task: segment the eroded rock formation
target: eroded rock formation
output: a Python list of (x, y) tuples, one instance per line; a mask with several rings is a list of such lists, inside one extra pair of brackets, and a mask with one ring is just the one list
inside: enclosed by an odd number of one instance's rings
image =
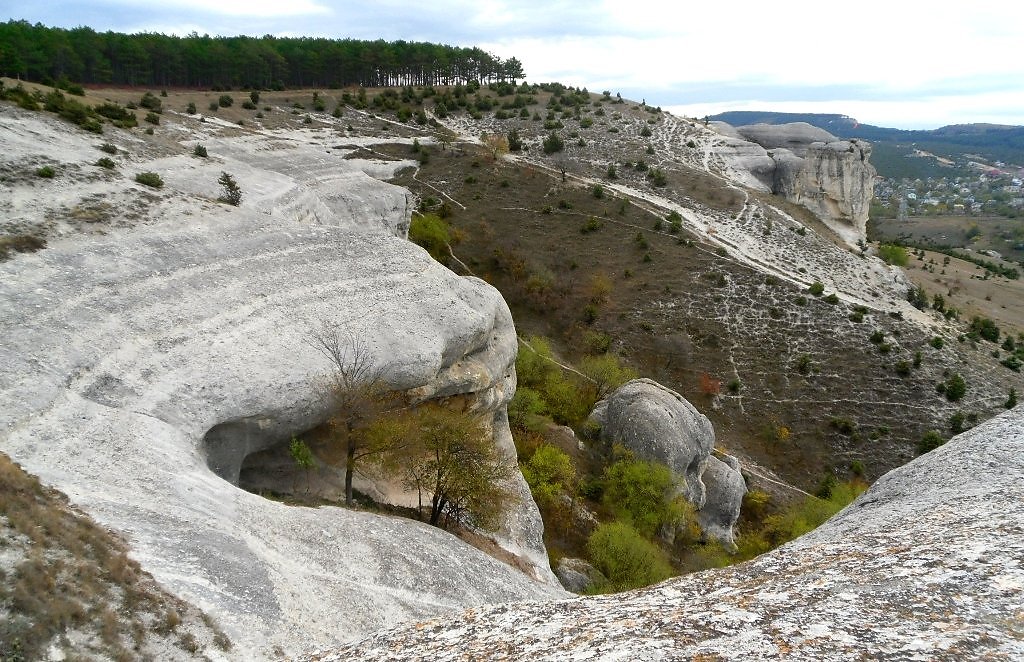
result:
[(656, 461), (667, 465), (679, 481), (678, 492), (698, 509), (699, 519), (705, 534), (730, 546), (734, 545), (733, 527), (739, 515), (742, 500), (746, 487), (735, 459), (723, 454), (721, 460), (713, 456), (715, 434), (710, 421), (678, 393), (650, 379), (636, 379), (625, 384), (596, 405), (590, 419), (601, 427), (601, 439), (609, 443), (620, 443), (642, 460)]
[(742, 180), (805, 206), (827, 222), (850, 244), (865, 238), (870, 202), (873, 196), (873, 180), (876, 173), (870, 163), (871, 145), (861, 140), (841, 140), (821, 129), (802, 122), (779, 125), (760, 124), (738, 127), (716, 122), (712, 127), (724, 136), (717, 150)]
[(690, 660), (695, 658), (816, 660), (827, 659), (1019, 659), (1024, 657), (1024, 633), (1021, 628), (1021, 597), (1024, 590), (1024, 529), (1019, 507), (1024, 498), (1024, 408), (1019, 407), (958, 436), (939, 449), (887, 474), (845, 510), (815, 531), (745, 564), (673, 579), (656, 586), (631, 593), (515, 607), (504, 606), (475, 609), (462, 616), (401, 627), (372, 636), (356, 646), (312, 658), (321, 662), (350, 659), (373, 660), (437, 659), (456, 643), (460, 656), (467, 658), (552, 660), (601, 659), (613, 652), (618, 659)]
[[(367, 340), (376, 360), (388, 364), (387, 385), (426, 398), (458, 395), (491, 420), (496, 443), (514, 459), (504, 406), (514, 391), (515, 329), (501, 294), (480, 280), (458, 277), (432, 260), (423, 250), (383, 230), (401, 235), (409, 214), (402, 189), (369, 179), (362, 165), (334, 157), (330, 167), (349, 171), (346, 194), (308, 200), (323, 184), (300, 186), (301, 174), (314, 164), (323, 176), (322, 150), (294, 142), (270, 155), (247, 147), (245, 137), (217, 141), (221, 161), (211, 167), (235, 172), (250, 195), (240, 208), (210, 204), (205, 193), (209, 165), (174, 162), (162, 192), (142, 191), (123, 181), (98, 186), (161, 210), (141, 228), (104, 227), (109, 234), (68, 234), (42, 251), (0, 262), (0, 448), (101, 522), (127, 535), (136, 559), (168, 589), (216, 616), (246, 659), (298, 652), (312, 644), (338, 643), (390, 624), (472, 604), (565, 596), (548, 566), (539, 514), (520, 475), (515, 482), (519, 499), (495, 539), (520, 569), (498, 561), (445, 532), (415, 521), (338, 508), (294, 508), (241, 490), (232, 484), (246, 455), (319, 423), (326, 412), (312, 380), (330, 367), (304, 340), (323, 319)], [(34, 135), (68, 160), (96, 158), (92, 138), (59, 130), (59, 121), (4, 108), (0, 119)], [(60, 183), (66, 198), (96, 190), (97, 183), (68, 177)], [(18, 156), (20, 133), (1, 130), (3, 153)], [(62, 201), (45, 199), (23, 209), (44, 218)], [(137, 167), (158, 168), (139, 154)], [(299, 219), (295, 200), (311, 213)]]

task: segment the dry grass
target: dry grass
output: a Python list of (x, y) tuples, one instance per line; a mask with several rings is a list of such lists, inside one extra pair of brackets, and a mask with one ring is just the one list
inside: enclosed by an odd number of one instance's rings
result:
[[(17, 552), (9, 570), (0, 569), (0, 660), (40, 660), (52, 643), (78, 655), (130, 659), (144, 657), (147, 641), (164, 629), (174, 631), (182, 621), (179, 611), (198, 611), (166, 593), (130, 558), (125, 543), (68, 504), (64, 495), (43, 485), (0, 452), (0, 549)], [(211, 621), (195, 618), (204, 640), (226, 639)], [(197, 642), (183, 635), (176, 642), (187, 651)], [(73, 651), (68, 639), (71, 632), (79, 633)]]
[(36, 236), (23, 234), (9, 235), (0, 236), (0, 261), (7, 259), (14, 253), (19, 252), (34, 252), (40, 250), (45, 247), (46, 241)]

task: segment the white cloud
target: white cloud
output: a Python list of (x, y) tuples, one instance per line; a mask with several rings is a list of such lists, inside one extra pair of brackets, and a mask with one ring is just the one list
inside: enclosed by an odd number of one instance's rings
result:
[(1024, 125), (1024, 89), (973, 95), (947, 95), (905, 100), (866, 101), (857, 99), (839, 99), (824, 101), (767, 101), (755, 99), (713, 103), (700, 103), (666, 106), (665, 110), (682, 116), (702, 117), (728, 111), (765, 111), (807, 113), (832, 113), (848, 115), (863, 123), (887, 127), (929, 129), (945, 125), (969, 122)]
[[(159, 8), (161, 12), (177, 11), (240, 17), (267, 18), (333, 14), (332, 8), (315, 0), (289, 0), (285, 2), (277, 0), (190, 0), (161, 0)], [(134, 2), (123, 2), (122, 4), (130, 4), (134, 7)]]

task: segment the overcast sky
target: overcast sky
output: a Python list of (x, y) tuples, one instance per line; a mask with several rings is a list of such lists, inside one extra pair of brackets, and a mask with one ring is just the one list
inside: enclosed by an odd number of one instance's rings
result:
[(233, 34), (401, 39), (479, 46), (503, 58), (519, 57), (531, 82), (555, 81), (614, 92), (683, 114), (701, 116), (727, 110), (769, 110), (844, 113), (866, 123), (904, 128), (932, 128), (951, 123), (988, 122), (1024, 125), (1024, 0), (973, 2), (910, 2), (898, 0), (738, 2), (731, 0), (695, 2), (628, 2), (621, 0), (440, 0), (414, 2), (403, 0), (162, 0), (20, 1), (0, 0), (0, 17), (66, 27), (86, 25), (102, 31)]

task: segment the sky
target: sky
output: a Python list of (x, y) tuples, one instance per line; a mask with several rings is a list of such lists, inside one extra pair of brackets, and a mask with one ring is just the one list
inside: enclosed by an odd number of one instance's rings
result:
[(399, 0), (156, 0), (22, 1), (0, 0), (0, 20), (17, 19), (63, 27), (86, 25), (101, 31), (264, 35), (428, 41), (480, 47), (500, 57), (521, 59), (529, 82), (557, 81), (599, 92), (606, 90), (681, 114), (700, 117), (730, 110), (843, 113), (864, 123), (902, 128), (933, 128), (947, 124), (981, 122), (1024, 125), (1024, 1), (990, 0), (986, 2), (915, 2), (897, 0), (740, 2), (733, 0), (699, 3), (609, 0), (434, 0), (430, 2)]

